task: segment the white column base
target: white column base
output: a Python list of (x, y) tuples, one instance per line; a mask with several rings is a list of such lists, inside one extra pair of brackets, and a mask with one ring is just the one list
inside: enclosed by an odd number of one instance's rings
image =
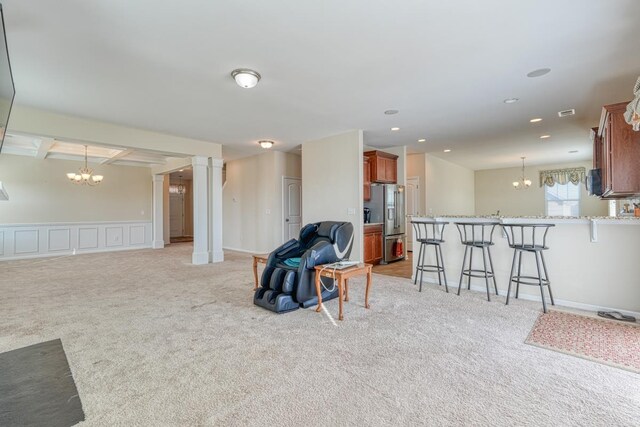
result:
[(192, 264), (197, 265), (209, 264), (209, 256), (208, 252), (193, 252), (192, 255)]
[(163, 240), (159, 240), (159, 241), (154, 240), (152, 243), (152, 248), (155, 249), (161, 249), (165, 247), (164, 241)]
[(224, 252), (222, 251), (214, 251), (212, 255), (212, 261), (213, 263), (222, 262), (224, 261)]

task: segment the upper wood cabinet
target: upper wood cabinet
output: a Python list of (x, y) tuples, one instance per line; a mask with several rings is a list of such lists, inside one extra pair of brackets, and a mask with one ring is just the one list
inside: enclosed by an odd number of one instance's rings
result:
[(640, 132), (634, 131), (630, 125), (626, 123), (623, 116), (628, 102), (603, 106), (599, 127), (594, 134), (594, 167), (601, 169), (603, 193), (603, 198), (622, 198), (640, 194)]
[(364, 156), (363, 161), (363, 199), (368, 202), (371, 198), (371, 165), (368, 157)]
[(398, 156), (384, 152), (375, 150), (376, 151), (370, 151), (364, 152), (364, 156), (369, 159), (370, 169), (370, 181), (377, 183), (388, 183), (393, 184), (397, 183), (397, 162)]

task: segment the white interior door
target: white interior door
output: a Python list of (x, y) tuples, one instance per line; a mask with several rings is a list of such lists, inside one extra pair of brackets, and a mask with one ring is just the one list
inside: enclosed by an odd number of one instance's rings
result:
[(412, 252), (413, 238), (413, 227), (410, 222), (411, 220), (411, 216), (419, 216), (420, 199), (419, 186), (419, 177), (412, 177), (407, 179), (406, 191), (407, 217), (406, 231), (407, 237), (407, 250)]
[(178, 194), (170, 193), (170, 237), (180, 237), (184, 236), (184, 197), (182, 194)]
[(283, 180), (283, 243), (291, 239), (297, 239), (301, 228), (301, 215), (302, 205), (301, 196), (302, 192), (301, 185), (301, 179), (284, 177)]

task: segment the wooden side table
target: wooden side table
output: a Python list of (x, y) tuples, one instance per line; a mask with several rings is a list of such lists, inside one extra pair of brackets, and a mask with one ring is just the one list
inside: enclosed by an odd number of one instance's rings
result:
[(372, 265), (361, 263), (354, 266), (342, 269), (336, 269), (321, 265), (315, 267), (315, 284), (318, 301), (316, 312), (320, 312), (322, 307), (321, 277), (325, 277), (334, 279), (339, 293), (339, 320), (343, 320), (343, 294), (344, 296), (344, 301), (349, 301), (348, 292), (348, 280), (353, 277), (366, 275), (365, 308), (371, 308), (368, 301), (370, 288), (372, 280)]
[(264, 264), (266, 265), (269, 255), (270, 254), (254, 254), (253, 257), (253, 270), (255, 283), (254, 290), (258, 288), (259, 284), (258, 275), (258, 263)]

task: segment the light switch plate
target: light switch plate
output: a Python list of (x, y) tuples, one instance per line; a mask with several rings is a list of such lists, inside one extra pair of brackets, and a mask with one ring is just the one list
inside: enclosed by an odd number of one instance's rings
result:
[(348, 215), (355, 215), (356, 213), (356, 209), (354, 208), (348, 208)]

